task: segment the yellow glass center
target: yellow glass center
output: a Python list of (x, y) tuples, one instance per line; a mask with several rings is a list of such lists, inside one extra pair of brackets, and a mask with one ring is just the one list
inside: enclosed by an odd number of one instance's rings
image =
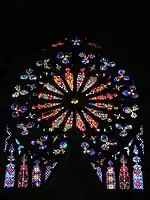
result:
[(73, 104), (77, 104), (78, 102), (78, 100), (74, 98), (73, 98), (71, 102)]

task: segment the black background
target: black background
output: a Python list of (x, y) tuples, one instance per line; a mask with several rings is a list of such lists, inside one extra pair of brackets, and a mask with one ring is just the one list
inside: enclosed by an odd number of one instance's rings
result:
[[(144, 31), (144, 21), (142, 5), (133, 5), (122, 3), (114, 3), (103, 5), (99, 1), (99, 5), (90, 2), (91, 9), (86, 9), (87, 3), (80, 8), (81, 5), (74, 2), (70, 6), (64, 4), (62, 8), (58, 1), (58, 5), (50, 5), (42, 3), (39, 4), (27, 1), (5, 2), (1, 7), (1, 19), (0, 30), (1, 34), (0, 43), (0, 87), (1, 91), (0, 96), (0, 124), (1, 128), (0, 137), (0, 153), (1, 160), (0, 165), (1, 171), (3, 167), (3, 156), (4, 128), (7, 121), (7, 107), (12, 83), (19, 72), (26, 68), (35, 64), (36, 58), (40, 55), (40, 51), (53, 42), (68, 36), (87, 36), (90, 40), (100, 44), (109, 57), (114, 58), (121, 63), (123, 68), (127, 68), (131, 76), (135, 80), (135, 84), (140, 95), (140, 100), (141, 112), (140, 117), (146, 128), (149, 121), (148, 104), (150, 102), (149, 93), (149, 88), (150, 82), (148, 65), (149, 63), (149, 50)], [(104, 192), (103, 187), (99, 182), (92, 169), (84, 160), (80, 154), (72, 152), (69, 157), (49, 184), (37, 190), (27, 190), (27, 192), (19, 191), (8, 191), (0, 189), (2, 195), (1, 199), (7, 198), (11, 200), (12, 196), (19, 198), (30, 199), (35, 195), (37, 199), (64, 199), (68, 200), (77, 199), (101, 199), (111, 195), (109, 192)], [(126, 194), (131, 196), (131, 192)], [(78, 14), (82, 12), (82, 16)], [(148, 139), (147, 135), (144, 136)]]

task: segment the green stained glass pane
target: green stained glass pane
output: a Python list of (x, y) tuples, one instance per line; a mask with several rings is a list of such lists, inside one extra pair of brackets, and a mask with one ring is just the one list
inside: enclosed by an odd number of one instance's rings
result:
[(32, 73), (34, 70), (30, 68), (26, 70), (27, 75), (28, 74), (32, 74)]
[(18, 86), (15, 86), (15, 90), (18, 91), (20, 91), (20, 86), (16, 85)]
[(46, 94), (44, 94), (44, 99), (48, 99), (48, 95)]
[(23, 90), (19, 93), (22, 95), (25, 95), (29, 93), (27, 90)]
[(56, 154), (56, 155), (61, 153), (58, 151), (54, 153)]
[(15, 98), (19, 96), (19, 92), (14, 92), (16, 93), (12, 94), (12, 97)]
[(139, 109), (140, 108), (136, 105), (133, 106), (133, 111), (135, 111)]
[(20, 79), (26, 80), (28, 77), (28, 75), (22, 75), (21, 74)]

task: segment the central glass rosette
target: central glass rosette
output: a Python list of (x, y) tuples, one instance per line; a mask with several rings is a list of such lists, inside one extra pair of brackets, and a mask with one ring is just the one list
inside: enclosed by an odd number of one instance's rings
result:
[(72, 105), (73, 104), (78, 104), (78, 99), (74, 98), (71, 100)]

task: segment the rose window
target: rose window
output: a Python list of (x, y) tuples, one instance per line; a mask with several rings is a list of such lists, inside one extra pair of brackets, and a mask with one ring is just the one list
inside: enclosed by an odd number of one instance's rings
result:
[[(126, 70), (117, 65), (117, 61), (111, 61), (100, 53), (100, 45), (77, 38), (69, 39), (52, 44), (50, 48), (44, 51), (43, 59), (38, 60), (33, 67), (26, 69), (20, 75), (16, 85), (12, 88), (11, 103), (9, 107), (11, 123), (8, 123), (6, 130), (7, 135), (4, 150), (7, 154), (7, 162), (6, 171), (4, 183), (4, 187), (28, 187), (29, 176), (28, 171), (28, 163), (32, 161), (32, 187), (39, 187), (43, 184), (42, 175), (44, 172), (44, 183), (49, 179), (54, 168), (62, 161), (69, 151), (69, 139), (73, 134), (77, 134), (80, 139), (80, 150), (94, 169), (101, 182), (104, 184), (106, 189), (117, 189), (117, 179), (119, 182), (119, 189), (131, 189), (131, 184), (136, 189), (143, 189), (143, 175), (142, 168), (144, 149), (144, 143), (142, 138), (143, 132), (143, 127), (140, 123), (139, 114), (139, 96), (135, 85), (131, 78)], [(19, 172), (15, 171), (15, 158), (17, 155), (20, 160)], [(120, 162), (119, 177), (117, 178), (115, 166)], [(19, 177), (15, 183), (15, 176)], [(46, 51), (51, 52), (49, 56)], [(128, 162), (132, 160), (132, 165)]]

